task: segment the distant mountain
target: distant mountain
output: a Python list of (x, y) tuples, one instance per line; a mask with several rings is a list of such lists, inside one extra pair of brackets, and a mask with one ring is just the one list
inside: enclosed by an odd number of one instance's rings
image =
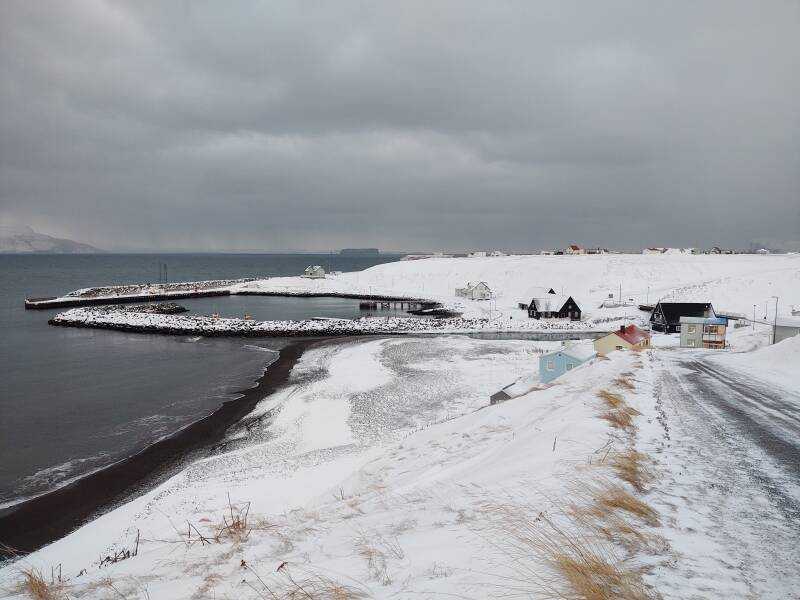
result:
[(98, 253), (102, 251), (90, 245), (77, 242), (67, 239), (57, 238), (36, 232), (31, 228), (26, 226), (18, 227), (0, 225), (0, 254), (30, 254), (34, 253), (57, 254), (81, 254)]

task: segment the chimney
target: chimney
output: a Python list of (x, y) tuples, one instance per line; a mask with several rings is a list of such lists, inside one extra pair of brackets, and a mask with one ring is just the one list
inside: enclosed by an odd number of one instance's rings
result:
[(627, 327), (623, 324), (624, 325), (620, 325), (619, 331), (624, 333), (625, 331), (625, 327)]

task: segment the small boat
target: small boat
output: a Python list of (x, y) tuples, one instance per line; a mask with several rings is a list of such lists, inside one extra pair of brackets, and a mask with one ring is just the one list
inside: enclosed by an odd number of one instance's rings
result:
[(213, 312), (211, 316), (212, 319), (220, 319), (220, 314), (217, 312)]
[(245, 319), (243, 320), (253, 320), (253, 316), (249, 314), (245, 313), (243, 318)]

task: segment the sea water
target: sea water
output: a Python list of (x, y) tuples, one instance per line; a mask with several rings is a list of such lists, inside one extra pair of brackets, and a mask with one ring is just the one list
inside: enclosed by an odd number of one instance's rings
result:
[[(160, 255), (99, 255), (0, 255), (0, 507), (40, 494), (138, 451), (150, 443), (207, 414), (256, 380), (286, 340), (162, 336), (48, 326), (47, 322), (57, 311), (24, 310), (24, 297), (56, 296), (78, 288), (100, 285), (158, 282), (162, 264), (166, 264), (170, 282), (223, 278), (298, 275), (308, 264), (320, 264), (329, 270), (354, 271), (399, 258), (395, 256), (351, 257), (332, 255), (196, 254)], [(358, 301), (328, 298), (233, 297), (180, 300), (194, 314), (220, 313), (226, 317), (250, 314), (259, 319), (298, 319), (312, 317), (358, 317)]]

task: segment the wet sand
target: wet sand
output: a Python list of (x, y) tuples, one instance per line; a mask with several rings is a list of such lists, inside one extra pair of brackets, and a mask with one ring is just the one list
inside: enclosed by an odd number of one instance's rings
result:
[[(28, 553), (63, 537), (89, 520), (135, 494), (140, 494), (172, 472), (190, 453), (209, 448), (223, 439), (228, 428), (250, 413), (259, 401), (285, 384), (293, 367), (306, 349), (315, 340), (303, 340), (292, 343), (281, 349), (279, 357), (257, 381), (255, 387), (239, 392), (241, 396), (223, 403), (216, 411), (182, 429), (169, 437), (154, 443), (136, 454), (54, 491), (0, 511), (0, 544), (21, 553)], [(0, 557), (6, 557), (10, 554), (0, 545)]]

